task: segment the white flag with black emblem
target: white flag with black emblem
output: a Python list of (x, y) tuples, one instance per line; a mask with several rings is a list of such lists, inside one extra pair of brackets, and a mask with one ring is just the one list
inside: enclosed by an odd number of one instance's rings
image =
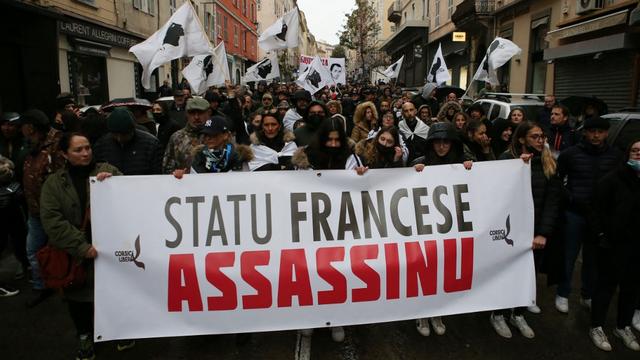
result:
[(146, 40), (130, 48), (129, 51), (135, 55), (142, 66), (143, 70), (142, 75), (142, 84), (144, 88), (149, 89), (151, 73), (158, 67), (163, 64), (172, 60), (187, 56), (192, 56), (211, 53), (211, 45), (206, 35), (190, 2), (186, 1), (171, 17), (163, 26)]
[(452, 78), (449, 73), (442, 53), (441, 44), (440, 44), (436, 53), (431, 67), (427, 76), (427, 83), (435, 83), (440, 85), (445, 83)]
[(280, 76), (279, 66), (277, 56), (274, 52), (273, 54), (270, 54), (265, 58), (256, 64), (248, 68), (245, 75), (243, 79), (243, 83), (252, 82), (257, 82), (263, 80), (267, 81), (276, 78)]
[(205, 93), (210, 86), (221, 85), (230, 80), (229, 68), (227, 64), (227, 57), (224, 42), (221, 42), (213, 51), (213, 53), (194, 56), (189, 64), (182, 72), (183, 76), (187, 79), (193, 92), (199, 95)]
[(505, 64), (514, 56), (521, 53), (521, 49), (515, 44), (509, 40), (500, 37), (496, 37), (489, 46), (486, 53), (473, 78), (475, 80), (488, 82), (492, 85), (499, 85), (499, 81), (497, 77), (497, 69)]
[(307, 69), (303, 72), (300, 75), (295, 83), (302, 87), (313, 95), (327, 85), (334, 84), (331, 74), (327, 68), (322, 65), (321, 57), (316, 56)]
[(258, 40), (258, 44), (263, 50), (268, 51), (281, 49), (294, 48), (298, 47), (299, 39), (299, 18), (298, 9), (294, 8), (266, 29), (264, 31), (260, 36)]
[(383, 73), (386, 77), (391, 78), (397, 78), (401, 69), (404, 57), (404, 54), (400, 59), (386, 69)]

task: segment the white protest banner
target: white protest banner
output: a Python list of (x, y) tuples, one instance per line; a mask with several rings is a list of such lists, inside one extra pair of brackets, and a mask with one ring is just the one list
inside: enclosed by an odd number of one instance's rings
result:
[[(332, 79), (335, 84), (346, 84), (346, 63), (345, 58), (321, 58), (322, 64), (331, 74)], [(306, 71), (306, 70), (314, 59), (315, 58), (310, 56), (304, 55), (300, 55), (299, 68), (299, 74), (301, 74)]]
[(535, 300), (535, 277), (531, 246), (533, 237), (533, 209), (529, 167), (519, 159), (476, 163), (469, 172), (460, 165), (432, 166), (419, 173), (412, 168), (370, 170), (361, 177), (354, 171), (289, 171), (187, 175), (181, 181), (171, 176), (120, 176), (100, 182), (91, 180), (91, 207), (93, 243), (99, 252), (95, 264), (95, 341), (121, 339), (284, 330), (385, 322), (526, 306)]

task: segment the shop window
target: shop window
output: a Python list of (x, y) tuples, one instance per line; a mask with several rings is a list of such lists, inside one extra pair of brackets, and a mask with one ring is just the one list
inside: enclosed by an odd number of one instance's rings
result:
[(68, 52), (68, 59), (70, 86), (80, 105), (93, 105), (104, 104), (109, 100), (108, 91), (108, 82), (106, 64), (106, 58), (98, 56), (93, 56), (70, 52)]

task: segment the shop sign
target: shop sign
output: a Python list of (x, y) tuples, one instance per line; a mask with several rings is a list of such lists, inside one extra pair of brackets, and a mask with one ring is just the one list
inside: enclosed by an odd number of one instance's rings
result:
[(59, 31), (64, 34), (73, 35), (82, 38), (102, 43), (116, 46), (128, 49), (139, 42), (139, 39), (133, 37), (116, 31), (76, 20), (71, 19), (69, 20), (62, 20), (58, 22)]
[(452, 39), (453, 42), (466, 42), (466, 32), (453, 32)]

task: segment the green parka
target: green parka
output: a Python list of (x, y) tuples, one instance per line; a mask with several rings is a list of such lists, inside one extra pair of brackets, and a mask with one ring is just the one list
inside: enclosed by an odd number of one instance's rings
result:
[[(86, 266), (87, 274), (87, 282), (83, 287), (65, 290), (65, 297), (77, 301), (93, 301), (93, 260), (83, 258), (91, 245), (84, 231), (80, 230), (83, 221), (82, 214), (82, 208), (85, 204), (80, 204), (80, 200), (69, 175), (67, 169), (62, 169), (49, 176), (43, 185), (40, 201), (40, 218), (49, 239), (49, 244), (67, 252), (77, 261), (83, 261)], [(122, 175), (118, 169), (108, 163), (98, 163), (89, 176), (95, 176), (101, 172), (107, 172), (116, 175)], [(89, 203), (89, 195), (86, 199)]]

